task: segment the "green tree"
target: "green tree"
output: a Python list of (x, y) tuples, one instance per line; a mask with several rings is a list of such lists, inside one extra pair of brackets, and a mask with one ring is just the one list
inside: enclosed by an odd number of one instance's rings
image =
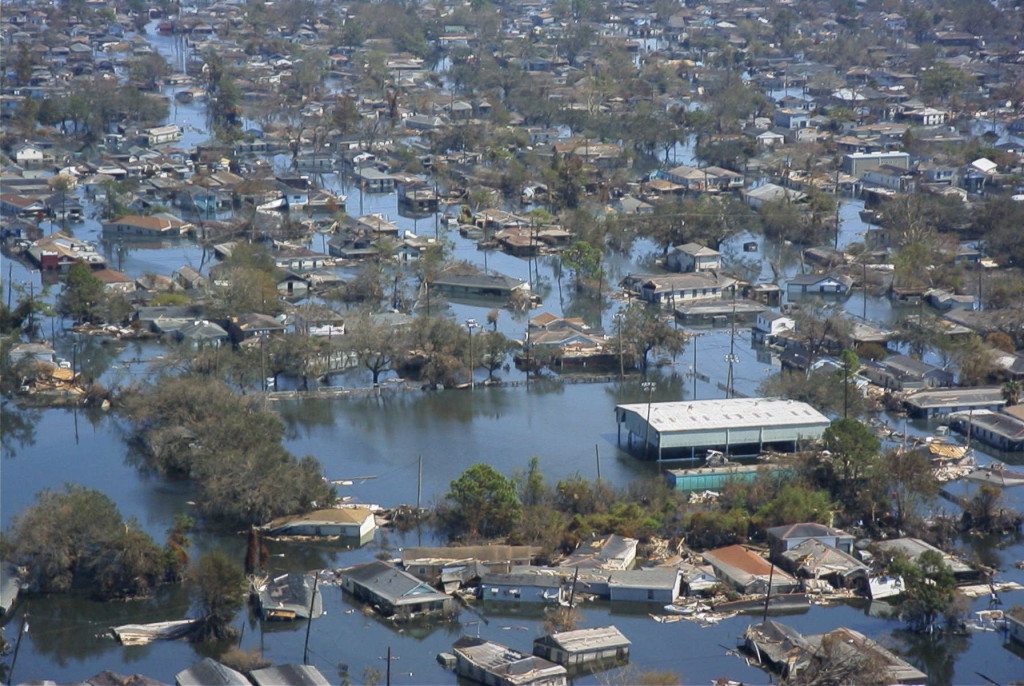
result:
[(371, 373), (373, 385), (379, 384), (380, 375), (390, 368), (399, 348), (401, 337), (399, 330), (387, 323), (379, 321), (367, 312), (362, 312), (347, 322), (343, 345), (344, 349), (354, 356), (358, 363)]
[(686, 334), (678, 330), (664, 319), (657, 309), (641, 304), (633, 304), (622, 310), (622, 316), (616, 320), (617, 329), (614, 341), (616, 346), (621, 340), (621, 354), (639, 363), (641, 371), (646, 373), (649, 365), (649, 354), (657, 349), (673, 356), (682, 352), (686, 342)]
[(881, 502), (877, 491), (885, 485), (874, 479), (880, 464), (880, 442), (868, 426), (855, 419), (837, 419), (824, 431), (823, 442), (830, 455), (823, 463), (826, 468), (825, 482), (836, 501), (840, 503), (849, 517), (854, 518), (873, 519)]
[(60, 491), (42, 491), (37, 495), (36, 502), (15, 518), (3, 547), (3, 558), (27, 569), (26, 580), (32, 590), (38, 592), (62, 592), (77, 588), (88, 588), (101, 598), (129, 597), (147, 594), (168, 575), (167, 554), (132, 520), (124, 520), (111, 499), (99, 491), (70, 484)]
[(933, 631), (940, 616), (951, 611), (956, 597), (956, 581), (953, 573), (938, 551), (930, 550), (923, 553), (914, 561), (898, 556), (888, 566), (889, 574), (902, 578), (905, 591), (898, 597), (897, 602), (903, 620), (912, 631)]
[(761, 528), (796, 522), (814, 522), (830, 524), (834, 507), (827, 492), (811, 489), (799, 484), (790, 483), (784, 485), (776, 497), (758, 510), (753, 518), (754, 522)]
[(475, 464), (450, 483), (450, 487), (445, 499), (449, 507), (444, 516), (453, 533), (471, 538), (482, 537), (490, 538), (507, 535), (522, 517), (522, 507), (514, 482), (486, 464)]
[(866, 424), (854, 419), (836, 419), (825, 431), (823, 437), (824, 446), (831, 452), (832, 460), (836, 467), (836, 476), (842, 481), (857, 481), (867, 476), (880, 448), (880, 441)]
[(1021, 395), (1021, 384), (1019, 381), (1011, 379), (1003, 383), (1001, 387), (1001, 392), (1004, 400), (1007, 406), (1014, 406), (1019, 404)]
[(101, 319), (101, 314), (106, 295), (104, 289), (103, 283), (92, 274), (92, 270), (87, 264), (80, 262), (70, 267), (57, 302), (57, 311), (60, 315), (71, 319), (76, 323), (81, 322), (98, 323)]
[(237, 633), (229, 626), (239, 609), (243, 606), (246, 593), (244, 570), (239, 562), (229, 557), (222, 551), (214, 550), (204, 554), (189, 571), (188, 577), (194, 602), (198, 607), (202, 618), (193, 637), (199, 640), (218, 640), (228, 638)]
[(885, 485), (894, 525), (897, 530), (905, 530), (909, 523), (914, 519), (918, 506), (926, 502), (938, 493), (939, 485), (932, 468), (926, 455), (919, 450), (889, 450), (880, 461), (877, 473), (878, 481)]
[(479, 334), (475, 337), (474, 350), (477, 358), (474, 362), (486, 369), (488, 373), (488, 381), (493, 380), (493, 373), (504, 365), (509, 353), (518, 347), (517, 343), (499, 332), (489, 331)]
[(955, 94), (964, 92), (969, 84), (973, 79), (966, 71), (953, 67), (941, 62), (936, 62), (928, 69), (923, 72), (920, 79), (920, 89), (922, 94), (938, 98), (943, 101)]
[(317, 507), (328, 507), (335, 497), (332, 487), (324, 481), (320, 464), (312, 456), (298, 459), (281, 445), (284, 431), (282, 421), (257, 398), (236, 395), (220, 380), (210, 377), (190, 375), (183, 377), (161, 379), (158, 383), (126, 393), (122, 399), (124, 410), (133, 427), (132, 442), (137, 454), (146, 464), (162, 473), (193, 479), (197, 484), (196, 502), (198, 510), (203, 516), (237, 525), (263, 524), (275, 517), (306, 512)]

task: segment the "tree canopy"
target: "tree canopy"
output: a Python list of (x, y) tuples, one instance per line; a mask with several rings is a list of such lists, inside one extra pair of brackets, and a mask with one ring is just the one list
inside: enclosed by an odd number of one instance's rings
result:
[(35, 503), (15, 518), (9, 536), (5, 538), (0, 557), (28, 570), (26, 578), (31, 590), (39, 592), (62, 592), (77, 588), (88, 588), (101, 598), (131, 597), (147, 594), (158, 584), (170, 577), (173, 566), (172, 558), (132, 521), (123, 519), (113, 501), (102, 492), (69, 483), (63, 490), (39, 492)]
[(451, 482), (449, 492), (444, 497), (449, 506), (444, 516), (448, 524), (456, 534), (468, 537), (493, 537), (507, 535), (522, 516), (522, 507), (514, 481), (504, 476), (488, 465), (480, 463), (472, 466)]

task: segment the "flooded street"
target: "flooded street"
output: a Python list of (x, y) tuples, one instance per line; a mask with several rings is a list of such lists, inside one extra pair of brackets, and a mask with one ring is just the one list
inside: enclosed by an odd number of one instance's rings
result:
[[(694, 328), (684, 351), (651, 373), (657, 387), (648, 395), (637, 376), (597, 383), (574, 383), (572, 377), (529, 377), (514, 368), (497, 372), (508, 385), (444, 391), (382, 389), (379, 395), (270, 400), (285, 422), (287, 450), (319, 459), (327, 480), (354, 482), (337, 488), (340, 495), (368, 505), (433, 504), (443, 499), (451, 481), (471, 465), (483, 462), (510, 476), (523, 471), (535, 455), (549, 485), (576, 474), (624, 487), (633, 480), (656, 477), (665, 465), (641, 461), (618, 445), (614, 409), (617, 404), (720, 398), (734, 347), (736, 395), (753, 397), (764, 378), (781, 369), (777, 357), (752, 343), (749, 324), (734, 328)], [(103, 492), (160, 543), (177, 514), (194, 511), (190, 486), (141, 470), (125, 440), (127, 427), (118, 416), (98, 409), (31, 409), (5, 401), (0, 520), (5, 531), (40, 491), (74, 483)], [(108, 626), (179, 619), (195, 613), (183, 588), (173, 586), (146, 600), (102, 604), (76, 595), (24, 598), (6, 625), (5, 638), (13, 644), (20, 626), (25, 625), (14, 673), (15, 680), (79, 681), (105, 669), (173, 682), (176, 673), (202, 657), (201, 647), (175, 641), (125, 648), (105, 634)], [(337, 586), (323, 585), (325, 615), (312, 623), (308, 660), (332, 682), (362, 682), (367, 669), (385, 670), (384, 656), (391, 647), (393, 684), (453, 684), (455, 677), (434, 659), (462, 634), (478, 635), (528, 652), (544, 621), (541, 612), (514, 614), (485, 606), (463, 610), (455, 623), (426, 622), (399, 627), (362, 612)], [(900, 623), (859, 601), (832, 608), (815, 606), (782, 620), (803, 633), (819, 633), (843, 625), (875, 638), (929, 674), (930, 686), (1012, 681), (1024, 675), (1024, 656), (1007, 648), (1002, 632), (978, 632), (964, 636), (922, 636), (903, 633)], [(347, 195), (349, 216), (380, 213), (406, 231), (450, 239), (453, 257), (514, 277), (533, 280), (545, 304), (529, 313), (501, 311), (495, 328), (513, 339), (523, 339), (528, 318), (544, 312), (583, 317), (591, 326), (611, 332), (623, 299), (597, 299), (572, 292), (555, 256), (530, 262), (498, 251), (485, 252), (440, 221), (459, 209), (443, 206), (437, 214), (419, 220), (399, 214), (396, 194), (366, 194), (335, 174), (322, 176), (323, 187)], [(738, 638), (757, 617), (737, 616), (705, 628), (687, 621), (660, 625), (649, 616), (661, 606), (590, 603), (582, 605), (583, 628), (614, 624), (632, 641), (632, 663), (642, 670), (671, 670), (691, 684), (727, 677), (748, 684), (770, 684), (769, 676), (733, 653)], [(110, 388), (150, 379), (169, 349), (158, 343), (91, 338), (61, 331), (61, 320), (45, 322), (60, 357), (80, 360), (81, 369)], [(443, 544), (432, 531), (414, 529), (404, 533), (381, 530), (364, 548), (270, 542), (271, 574), (344, 567), (386, 556), (399, 557), (402, 547)], [(213, 256), (189, 240), (151, 247), (105, 241), (89, 203), (86, 221), (73, 227), (75, 237), (95, 242), (114, 268), (133, 276), (170, 273), (184, 265), (207, 268)], [(242, 649), (255, 649), (274, 662), (302, 662), (306, 623), (263, 623), (245, 611), (235, 621)], [(780, 285), (803, 269), (798, 248), (740, 233), (720, 247), (726, 257), (750, 259), (761, 283), (773, 279), (772, 260), (781, 268)], [(1024, 584), (1024, 571), (1012, 565), (1024, 559), (1024, 538), (1005, 540), (965, 539), (958, 544), (965, 558), (981, 560), (1000, 570), (999, 579)], [(614, 287), (629, 273), (649, 272), (659, 249), (648, 241), (638, 239), (631, 254), (606, 257), (607, 284)], [(842, 304), (852, 314), (885, 328), (899, 314), (885, 297), (857, 291)], [(180, 105), (173, 100), (168, 120), (186, 130), (179, 147), (188, 148), (206, 140), (203, 104)], [(193, 557), (213, 548), (242, 556), (243, 534), (202, 528), (193, 534)], [(843, 199), (838, 248), (863, 240), (862, 201)], [(7, 259), (2, 270), (5, 292), (13, 283), (43, 290), (41, 273)], [(146, 38), (180, 71), (187, 60), (179, 41), (151, 33)], [(456, 321), (485, 321), (492, 304), (452, 304), (445, 313)], [(333, 384), (360, 389), (371, 385), (369, 372), (354, 369), (331, 380)], [(940, 498), (927, 505), (929, 515), (956, 513), (952, 502)], [(1006, 504), (1024, 511), (1024, 487), (1006, 490)], [(692, 163), (693, 140), (671, 152), (677, 163)], [(1001, 609), (1024, 603), (1024, 590), (1003, 594)], [(931, 435), (937, 425), (909, 422), (908, 435)], [(608, 674), (576, 678), (576, 684), (608, 684)], [(972, 600), (972, 610), (990, 609), (988, 597)], [(306, 247), (324, 251), (323, 236), (315, 236)], [(969, 487), (958, 483), (950, 492), (969, 495)], [(886, 417), (891, 426), (903, 429), (900, 418)], [(997, 459), (977, 448), (981, 462)], [(286, 173), (288, 159), (279, 157), (276, 164)], [(747, 242), (755, 242), (757, 252), (743, 252)], [(338, 268), (341, 276), (352, 276), (353, 268)], [(999, 457), (1020, 462), (1021, 454)]]
[[(339, 487), (340, 494), (367, 503), (416, 502), (418, 456), (424, 461), (422, 492), (425, 505), (443, 497), (449, 481), (475, 462), (488, 462), (507, 475), (523, 469), (534, 454), (550, 484), (575, 472), (592, 479), (596, 474), (595, 445), (600, 456), (602, 477), (617, 485), (657, 473), (657, 467), (615, 449), (614, 404), (642, 401), (644, 395), (634, 382), (598, 384), (531, 383), (531, 387), (485, 388), (470, 391), (384, 393), (380, 398), (286, 401), (276, 404), (288, 426), (287, 447), (297, 454), (312, 454), (323, 462), (327, 478), (376, 477)], [(35, 427), (25, 435), (8, 437), (12, 447), (4, 456), (2, 494), (4, 527), (41, 490), (72, 481), (107, 493), (126, 516), (136, 517), (145, 530), (161, 541), (175, 513), (190, 511), (190, 490), (182, 484), (144, 474), (132, 465), (119, 422), (111, 416), (62, 410), (15, 413)], [(187, 643), (161, 642), (142, 647), (122, 647), (103, 634), (108, 625), (188, 617), (189, 603), (180, 588), (167, 588), (152, 600), (104, 604), (66, 595), (23, 601), (8, 626), (9, 637), (25, 612), (31, 614), (16, 668), (18, 678), (81, 679), (102, 669), (142, 673), (165, 680), (199, 657)], [(457, 623), (415, 625), (401, 630), (377, 618), (364, 616), (335, 586), (323, 586), (326, 615), (313, 622), (309, 661), (335, 681), (343, 664), (358, 682), (365, 667), (379, 667), (388, 645), (399, 660), (392, 665), (394, 684), (452, 683), (433, 658), (462, 633), (477, 634), (525, 650), (540, 631), (542, 616), (463, 611)], [(616, 625), (633, 643), (633, 665), (678, 671), (689, 684), (726, 676), (753, 684), (768, 683), (767, 675), (727, 652), (752, 619), (741, 615), (705, 629), (688, 622), (657, 624), (647, 614), (661, 608), (643, 605), (625, 611), (620, 605), (584, 604), (584, 626)], [(901, 633), (896, 621), (870, 615), (864, 603), (844, 608), (811, 607), (807, 613), (783, 619), (802, 632), (819, 632), (843, 625), (880, 639), (929, 673), (931, 685), (976, 683), (977, 671), (1003, 683), (1020, 675), (1021, 661), (1003, 648), (1003, 636), (997, 632), (976, 633), (963, 638), (935, 638), (934, 642)], [(413, 530), (404, 534), (381, 532), (363, 549), (271, 543), (271, 572), (341, 567), (372, 560), (382, 550), (395, 557), (403, 546), (442, 544), (430, 532)], [(301, 662), (305, 624), (264, 624), (241, 615), (235, 624), (244, 630), (241, 646), (261, 649), (269, 659)], [(1011, 565), (1024, 557), (1022, 541), (997, 546), (982, 540), (965, 540), (960, 546), (968, 559), (975, 555), (1003, 570), (999, 578), (1024, 583), (1024, 573)], [(195, 552), (216, 547), (241, 555), (244, 538), (232, 533), (200, 531), (193, 536)], [(688, 379), (662, 376), (654, 401), (688, 397)], [(1004, 607), (1021, 602), (1022, 591), (1004, 594)], [(1006, 491), (1012, 505), (1022, 507), (1020, 488)], [(956, 511), (951, 502), (936, 500), (934, 512)], [(973, 610), (988, 609), (987, 598), (973, 601)], [(576, 683), (602, 684), (600, 675)]]

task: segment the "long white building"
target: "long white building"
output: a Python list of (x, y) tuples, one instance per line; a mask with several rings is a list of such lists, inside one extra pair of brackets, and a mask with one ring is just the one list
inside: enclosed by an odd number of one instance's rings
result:
[(719, 450), (729, 454), (754, 454), (767, 447), (788, 450), (795, 449), (799, 443), (818, 439), (831, 422), (828, 418), (806, 403), (778, 398), (735, 398), (729, 399), (626, 404), (616, 406), (617, 438), (621, 446), (624, 428), (629, 449), (637, 440), (644, 456), (662, 459), (665, 451), (671, 451), (670, 458), (701, 457), (707, 449)]

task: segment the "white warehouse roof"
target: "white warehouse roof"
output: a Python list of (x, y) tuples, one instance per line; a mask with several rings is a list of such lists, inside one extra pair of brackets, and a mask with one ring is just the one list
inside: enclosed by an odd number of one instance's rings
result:
[[(652, 430), (667, 433), (701, 430), (714, 430), (750, 428), (765, 426), (801, 426), (820, 423), (826, 427), (831, 420), (804, 402), (773, 398), (735, 398), (725, 399), (652, 403), (650, 407), (650, 423)], [(646, 402), (617, 406), (620, 411), (637, 413), (646, 420), (648, 406)]]

